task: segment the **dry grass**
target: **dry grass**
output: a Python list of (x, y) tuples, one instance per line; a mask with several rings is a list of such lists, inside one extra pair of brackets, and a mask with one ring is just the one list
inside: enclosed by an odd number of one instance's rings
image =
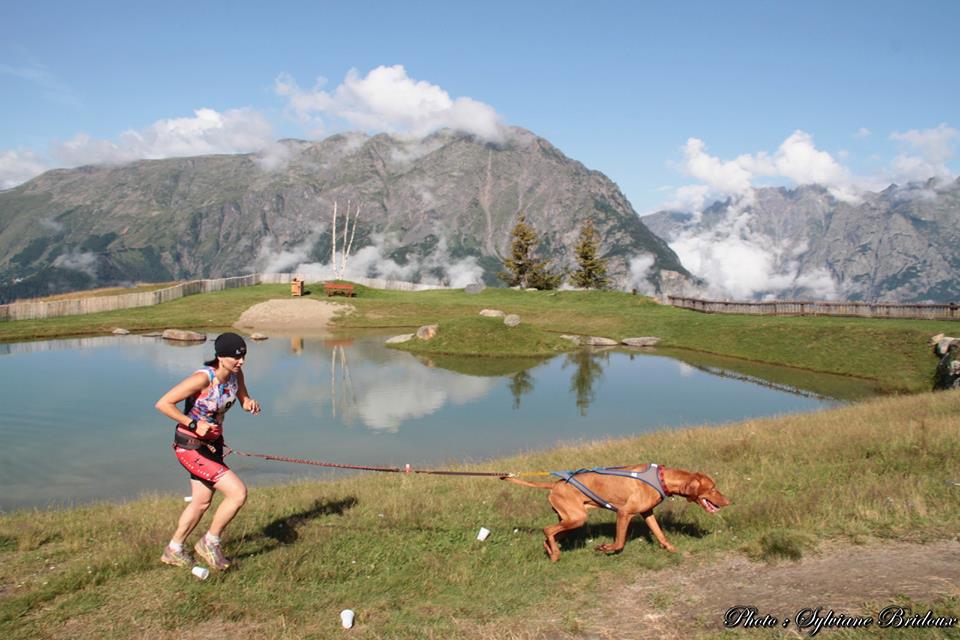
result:
[[(804, 556), (825, 540), (893, 539), (918, 542), (955, 537), (960, 529), (960, 501), (956, 500), (960, 470), (960, 391), (879, 399), (825, 412), (661, 433), (515, 456), (482, 467), (514, 470), (561, 469), (651, 461), (710, 473), (735, 504), (713, 517), (685, 501), (671, 500), (656, 511), (667, 536), (686, 556), (663, 553), (638, 524), (623, 554), (605, 558), (591, 548), (614, 533), (610, 513), (596, 513), (586, 528), (564, 540), (561, 563), (549, 564), (541, 550), (541, 528), (555, 519), (542, 491), (482, 478), (370, 475), (257, 489), (228, 535), (227, 550), (239, 557), (237, 570), (202, 582), (157, 562), (183, 502), (176, 496), (158, 497), (121, 505), (101, 505), (65, 511), (25, 512), (0, 516), (0, 636), (5, 638), (182, 637), (205, 630), (228, 629), (230, 637), (329, 637), (339, 632), (337, 613), (348, 606), (359, 613), (354, 638), (409, 638), (474, 637), (530, 637), (527, 620), (576, 634), (591, 607), (579, 598), (597, 585), (612, 585), (637, 575), (730, 554), (764, 557)], [(485, 544), (473, 539), (481, 525), (495, 532)]]
[(129, 287), (114, 287), (85, 290), (28, 299), (18, 300), (15, 302), (47, 302), (108, 296), (121, 295), (132, 293), (142, 293), (170, 287), (180, 283), (177, 281), (162, 283), (138, 283)]

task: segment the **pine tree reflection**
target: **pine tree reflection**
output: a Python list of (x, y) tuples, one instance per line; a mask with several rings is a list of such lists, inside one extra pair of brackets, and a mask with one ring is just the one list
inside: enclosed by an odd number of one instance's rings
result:
[(529, 370), (523, 370), (511, 376), (508, 386), (513, 396), (513, 409), (519, 409), (521, 402), (521, 397), (533, 390), (534, 386), (533, 381), (533, 376), (530, 375)]
[(587, 349), (583, 349), (567, 355), (563, 367), (564, 369), (573, 364), (576, 368), (571, 379), (570, 390), (576, 397), (576, 404), (581, 416), (586, 416), (588, 408), (595, 398), (594, 384), (603, 378), (603, 363), (609, 362), (609, 351), (599, 351)]

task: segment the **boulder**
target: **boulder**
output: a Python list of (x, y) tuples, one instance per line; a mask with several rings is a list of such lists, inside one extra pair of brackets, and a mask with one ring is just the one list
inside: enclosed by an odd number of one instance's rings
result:
[(418, 329), (416, 333), (416, 337), (421, 340), (430, 340), (436, 336), (438, 331), (438, 325), (433, 324), (431, 325), (426, 325), (422, 326)]
[(384, 344), (397, 344), (406, 342), (410, 340), (414, 337), (414, 333), (404, 334), (392, 337), (386, 340)]
[(577, 335), (573, 335), (563, 334), (559, 336), (562, 340), (563, 339), (567, 340), (578, 346), (581, 344), (581, 338)]
[(622, 344), (633, 347), (653, 347), (661, 340), (657, 337), (648, 336), (646, 337), (636, 337), (626, 338), (622, 340)]
[(495, 309), (482, 309), (479, 313), (480, 316), (487, 317), (503, 317), (506, 315), (503, 311)]
[(960, 339), (952, 337), (946, 336), (942, 333), (933, 336), (930, 340), (930, 345), (933, 346), (933, 351), (936, 356), (941, 357), (945, 356), (952, 345), (956, 344), (960, 345)]
[(476, 294), (480, 293), (485, 289), (485, 285), (481, 282), (475, 282), (477, 283), (472, 283), (466, 286), (464, 290), (467, 294)]
[(260, 333), (255, 332), (251, 334), (250, 333), (249, 338), (256, 341), (260, 341), (268, 339), (268, 336), (265, 335)]
[(112, 333), (115, 335), (127, 335), (130, 333), (128, 330), (121, 328), (115, 328)]
[(515, 327), (519, 325), (521, 321), (519, 316), (515, 314), (510, 314), (505, 316), (503, 321), (506, 326), (511, 327)]
[(175, 329), (165, 329), (161, 335), (162, 338), (167, 340), (191, 342), (201, 342), (207, 339), (206, 335), (191, 331)]
[(615, 340), (604, 337), (588, 336), (581, 339), (581, 344), (591, 346), (614, 346), (620, 344)]

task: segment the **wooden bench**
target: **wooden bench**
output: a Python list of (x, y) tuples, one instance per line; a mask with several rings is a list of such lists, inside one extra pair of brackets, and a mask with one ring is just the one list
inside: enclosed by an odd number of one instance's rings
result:
[(353, 297), (355, 294), (353, 284), (342, 283), (324, 282), (324, 292), (326, 296), (341, 295), (349, 297)]

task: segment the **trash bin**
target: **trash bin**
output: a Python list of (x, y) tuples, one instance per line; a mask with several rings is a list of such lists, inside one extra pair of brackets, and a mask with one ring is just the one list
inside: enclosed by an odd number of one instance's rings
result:
[(291, 281), (291, 294), (294, 296), (302, 296), (304, 288), (304, 281), (302, 278), (294, 277)]

